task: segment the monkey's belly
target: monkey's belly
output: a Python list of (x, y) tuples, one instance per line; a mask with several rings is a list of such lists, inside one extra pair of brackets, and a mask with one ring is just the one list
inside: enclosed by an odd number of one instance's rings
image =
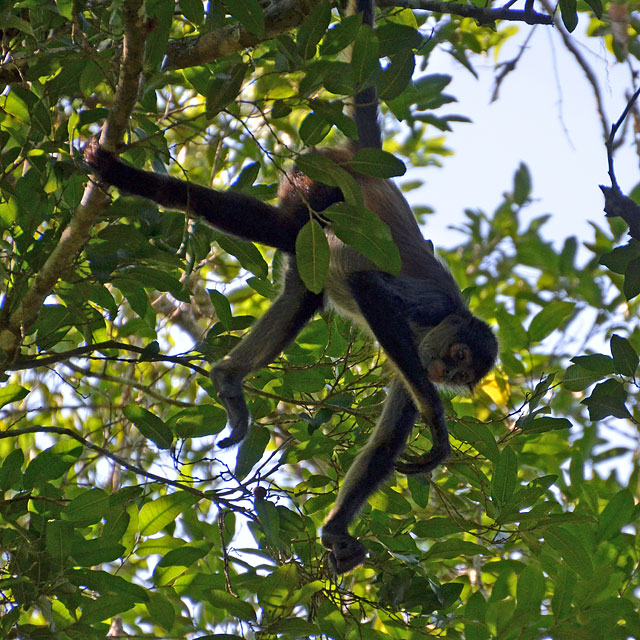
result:
[(331, 254), (329, 269), (325, 289), (329, 302), (339, 313), (362, 325), (367, 325), (362, 317), (349, 285), (348, 278), (351, 274), (360, 271), (377, 270), (376, 266), (370, 261), (340, 240), (329, 230), (327, 236)]

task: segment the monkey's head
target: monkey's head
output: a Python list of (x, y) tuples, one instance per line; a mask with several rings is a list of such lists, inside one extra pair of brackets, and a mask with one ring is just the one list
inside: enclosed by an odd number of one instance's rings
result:
[(487, 324), (469, 313), (455, 313), (447, 317), (423, 337), (419, 345), (420, 358), (430, 380), (435, 383), (467, 388), (472, 391), (475, 386), (493, 367), (497, 358), (498, 344), (494, 334)]

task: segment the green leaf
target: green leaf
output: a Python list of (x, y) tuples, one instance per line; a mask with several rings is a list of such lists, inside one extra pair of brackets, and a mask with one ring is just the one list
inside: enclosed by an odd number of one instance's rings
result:
[(460, 527), (454, 522), (448, 518), (442, 517), (433, 517), (426, 520), (417, 522), (412, 529), (412, 533), (419, 538), (427, 538), (438, 539), (450, 535), (460, 533)]
[(122, 272), (122, 276), (131, 279), (145, 287), (169, 293), (178, 300), (185, 302), (190, 302), (190, 296), (189, 292), (183, 283), (176, 277), (168, 272), (153, 268), (140, 266), (129, 268)]
[(639, 357), (632, 345), (628, 340), (615, 334), (611, 337), (610, 346), (612, 355), (615, 366), (616, 372), (629, 377), (634, 377), (639, 363)]
[(201, 25), (204, 20), (204, 6), (202, 0), (180, 0), (180, 8), (184, 16), (191, 22), (196, 25)]
[(501, 305), (496, 312), (496, 317), (499, 329), (500, 342), (505, 346), (515, 349), (521, 349), (525, 347), (529, 344), (529, 338), (520, 321), (516, 316), (509, 313)]
[(495, 438), (487, 426), (480, 423), (458, 421), (451, 424), (451, 433), (457, 439), (470, 444), (480, 453), (485, 456), (494, 463), (499, 459), (500, 453), (496, 443)]
[(629, 489), (624, 488), (615, 495), (609, 502), (600, 515), (596, 541), (610, 540), (619, 534), (623, 526), (630, 522), (633, 516), (635, 504), (633, 496)]
[(563, 323), (572, 313), (575, 307), (575, 303), (569, 302), (555, 302), (545, 306), (532, 320), (528, 330), (528, 334), (531, 340), (536, 342), (541, 341), (555, 330), (559, 328)]
[(296, 260), (299, 274), (306, 287), (314, 293), (319, 293), (323, 290), (329, 268), (330, 254), (328, 242), (324, 231), (318, 222), (312, 219), (303, 226), (296, 238)]
[(574, 595), (575, 586), (577, 581), (575, 573), (565, 566), (561, 566), (558, 571), (554, 583), (554, 594), (552, 600), (552, 610), (557, 619), (562, 619), (568, 617), (571, 612), (571, 607)]
[(575, 364), (570, 366), (567, 370), (563, 382), (563, 386), (570, 391), (581, 391), (586, 389), (603, 378), (604, 375), (588, 370), (579, 365)]
[(447, 541), (435, 542), (425, 556), (431, 560), (435, 558), (455, 558), (459, 556), (492, 555), (485, 547), (474, 543), (456, 539), (452, 539)]
[(398, 54), (404, 55), (411, 52), (415, 49), (419, 49), (423, 43), (423, 39), (421, 35), (414, 26), (389, 22), (376, 28), (376, 33), (378, 37), (380, 56), (392, 57)]
[(242, 442), (239, 448), (236, 461), (235, 472), (236, 477), (240, 480), (244, 479), (254, 466), (261, 458), (270, 440), (270, 434), (268, 430), (254, 423), (250, 428), (248, 435)]
[(6, 456), (0, 468), (0, 493), (12, 489), (17, 490), (21, 487), (22, 481), (22, 466), (25, 459), (23, 450), (16, 448)]
[(331, 130), (332, 126), (325, 118), (317, 113), (314, 112), (307, 115), (302, 122), (299, 129), (299, 134), (304, 143), (308, 146), (314, 146), (320, 143), (328, 134)]
[(209, 289), (208, 293), (215, 310), (218, 319), (227, 331), (231, 328), (233, 316), (229, 301), (226, 296), (217, 290)]
[[(240, 599), (222, 590), (212, 589), (206, 592), (206, 601), (214, 607), (225, 611), (232, 616), (241, 620), (256, 621), (256, 614), (251, 604)], [(211, 638), (219, 638), (217, 634)]]
[(356, 14), (345, 17), (337, 24), (333, 26), (326, 34), (320, 47), (320, 51), (321, 55), (334, 55), (338, 53), (354, 42), (359, 30), (359, 28), (362, 23), (362, 13), (356, 13)]
[(153, 26), (146, 37), (145, 48), (146, 53), (145, 58), (145, 66), (153, 71), (157, 71), (161, 66), (169, 39), (175, 7), (175, 0), (165, 0), (161, 2), (151, 3), (152, 10), (147, 9), (147, 18)]
[(629, 419), (631, 416), (625, 405), (627, 398), (627, 393), (621, 383), (613, 379), (609, 379), (602, 383), (596, 385), (590, 397), (580, 402), (588, 407), (590, 419), (593, 421), (601, 420), (609, 416), (613, 416), (624, 419)]
[(124, 549), (123, 545), (107, 540), (101, 538), (87, 539), (73, 539), (72, 547), (69, 552), (78, 565), (84, 567), (89, 567), (107, 562), (111, 562), (115, 561), (122, 556)]
[(151, 619), (165, 629), (166, 631), (170, 631), (175, 621), (175, 610), (173, 604), (170, 599), (159, 593), (149, 590), (148, 594), (149, 600), (145, 605)]
[(512, 495), (517, 484), (517, 477), (518, 461), (515, 453), (510, 446), (506, 446), (500, 454), (497, 464), (494, 464), (494, 471), (492, 479), (491, 494), (495, 502), (499, 505), (504, 505)]
[(363, 207), (357, 207), (343, 202), (332, 205), (321, 214), (333, 222), (332, 229), (336, 236), (373, 262), (382, 270), (395, 274), (399, 273), (402, 264), (398, 249), (391, 235), (389, 228), (374, 213)]
[(611, 357), (600, 354), (590, 354), (592, 355), (581, 356), (577, 356), (571, 359), (572, 362), (584, 369), (598, 374), (604, 376), (612, 374), (616, 371), (613, 360)]
[(212, 547), (212, 543), (205, 541), (197, 541), (192, 543), (181, 544), (178, 548), (169, 550), (162, 558), (158, 564), (158, 566), (166, 567), (173, 566), (188, 567), (194, 564), (199, 560), (205, 557), (210, 551)]
[(276, 506), (267, 500), (255, 499), (255, 509), (260, 521), (260, 523), (269, 543), (276, 547), (279, 546), (280, 519)]
[(537, 418), (524, 426), (523, 430), (524, 432), (529, 434), (546, 432), (552, 430), (557, 430), (570, 429), (572, 425), (571, 421), (565, 418), (555, 418), (548, 416), (544, 416)]
[(139, 526), (141, 535), (146, 536), (154, 535), (170, 524), (174, 522), (179, 515), (198, 501), (198, 497), (184, 491), (176, 491), (174, 493), (162, 496), (144, 504), (139, 513)]
[(577, 8), (577, 0), (560, 0), (559, 3), (563, 23), (569, 32), (572, 32), (576, 27), (578, 23)]
[(266, 278), (268, 274), (268, 265), (260, 252), (253, 243), (242, 241), (220, 233), (215, 234), (216, 241), (223, 250), (238, 259), (241, 266), (261, 278)]
[(74, 442), (67, 442), (65, 443), (59, 443), (50, 448), (43, 451), (30, 461), (25, 471), (23, 479), (24, 488), (28, 490), (41, 485), (51, 480), (55, 480), (63, 476), (78, 460), (82, 452), (82, 446)]
[(545, 541), (554, 549), (558, 551), (568, 567), (586, 580), (589, 580), (593, 574), (593, 567), (591, 558), (585, 549), (580, 539), (566, 528), (558, 526), (549, 526), (543, 533)]
[(586, 0), (586, 2), (591, 8), (598, 19), (602, 18), (603, 9), (602, 5), (601, 0)]
[(625, 271), (625, 278), (623, 288), (624, 294), (627, 300), (631, 300), (637, 296), (640, 292), (640, 258), (637, 258), (629, 262)]
[(349, 163), (349, 166), (356, 172), (381, 178), (390, 178), (404, 175), (406, 171), (404, 163), (391, 154), (382, 150), (373, 148), (366, 148), (358, 151)]
[(109, 496), (101, 489), (96, 488), (84, 492), (72, 500), (65, 508), (62, 512), (62, 516), (66, 519), (76, 522), (81, 522), (85, 525), (92, 524), (101, 520), (104, 516), (109, 506)]
[(318, 6), (307, 16), (298, 31), (296, 42), (299, 54), (304, 59), (310, 59), (315, 55), (317, 45), (326, 32), (330, 22), (331, 16), (331, 8), (330, 3), (326, 0), (322, 0)]
[(391, 58), (391, 62), (383, 71), (380, 78), (377, 83), (379, 97), (383, 100), (389, 100), (399, 96), (411, 82), (415, 66), (415, 58), (412, 51), (407, 51), (396, 55)]
[(630, 262), (640, 257), (640, 241), (632, 240), (626, 245), (614, 248), (611, 252), (605, 253), (600, 256), (599, 262), (614, 272), (624, 276)]
[(208, 84), (205, 95), (206, 101), (206, 114), (207, 118), (211, 119), (237, 97), (242, 87), (246, 73), (248, 69), (248, 65), (244, 63), (238, 63), (231, 66), (226, 74), (214, 77)]
[(58, 564), (63, 565), (66, 558), (71, 553), (73, 540), (74, 541), (73, 528), (69, 523), (58, 520), (54, 520), (47, 523), (45, 535), (45, 545), (48, 553)]
[(525, 621), (539, 615), (543, 598), (545, 594), (545, 579), (541, 569), (535, 564), (529, 563), (520, 574), (518, 578), (516, 597), (517, 601), (516, 615), (518, 616), (518, 621)]
[(264, 38), (265, 34), (265, 24), (263, 11), (258, 0), (225, 0), (225, 5), (231, 15), (235, 18), (249, 31), (260, 38)]
[(516, 172), (514, 178), (514, 184), (513, 199), (516, 205), (522, 206), (529, 198), (532, 186), (531, 181), (531, 177), (527, 166), (523, 163), (521, 163)]
[(123, 411), (124, 415), (135, 425), (144, 436), (155, 443), (158, 448), (163, 449), (167, 449), (171, 447), (173, 440), (173, 434), (167, 425), (159, 418), (147, 410), (139, 406), (130, 403)]
[(25, 398), (30, 391), (25, 388), (16, 384), (9, 384), (0, 388), (0, 408), (5, 406), (13, 402), (17, 402)]
[(361, 89), (368, 85), (371, 80), (376, 76), (380, 68), (378, 56), (378, 44), (377, 37), (371, 28), (367, 25), (362, 25), (359, 31), (353, 46), (350, 66), (351, 76), (357, 89)]

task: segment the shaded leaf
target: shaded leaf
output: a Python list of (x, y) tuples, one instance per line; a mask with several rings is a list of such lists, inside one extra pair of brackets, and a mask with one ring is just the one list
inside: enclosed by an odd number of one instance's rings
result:
[(614, 364), (617, 372), (626, 376), (633, 377), (638, 367), (639, 359), (638, 355), (629, 340), (615, 334), (611, 337), (610, 346)]
[(235, 18), (249, 31), (260, 38), (263, 38), (265, 34), (265, 24), (263, 11), (258, 0), (225, 0), (225, 5), (231, 15)]
[(597, 385), (589, 398), (584, 399), (581, 403), (588, 407), (590, 419), (593, 421), (598, 421), (610, 416), (626, 419), (632, 417), (625, 405), (627, 398), (627, 393), (621, 383), (614, 379), (610, 379)]
[(161, 419), (142, 407), (131, 404), (124, 408), (123, 413), (140, 431), (144, 436), (152, 441), (161, 449), (166, 449), (170, 448), (173, 441), (173, 435), (170, 429)]

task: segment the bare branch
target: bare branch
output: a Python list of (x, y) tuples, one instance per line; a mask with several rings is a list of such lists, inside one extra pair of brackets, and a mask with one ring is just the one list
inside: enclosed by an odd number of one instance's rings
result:
[(18, 437), (22, 435), (40, 433), (50, 433), (69, 437), (80, 443), (85, 447), (108, 458), (119, 465), (140, 476), (166, 486), (171, 486), (191, 494), (202, 500), (208, 500), (237, 512), (241, 512), (250, 519), (255, 520), (255, 515), (249, 510), (240, 507), (234, 502), (224, 499), (214, 490), (201, 491), (187, 483), (172, 480), (164, 476), (160, 476), (131, 463), (124, 458), (100, 446), (93, 443), (72, 429), (60, 427), (46, 426), (33, 426), (23, 428), (8, 430), (0, 432), (0, 439)]
[(381, 7), (402, 7), (414, 10), (425, 10), (443, 14), (451, 14), (475, 19), (479, 24), (490, 24), (498, 20), (526, 22), (528, 24), (544, 24), (549, 25), (553, 24), (553, 16), (534, 12), (532, 2), (527, 2), (524, 10), (513, 10), (509, 8), (510, 4), (496, 9), (436, 0), (380, 0), (376, 3)]
[(600, 186), (605, 198), (604, 210), (606, 217), (620, 217), (628, 224), (630, 236), (640, 241), (640, 206), (623, 193), (619, 187), (615, 174), (613, 160), (615, 136), (629, 114), (640, 94), (640, 90), (638, 88), (629, 100), (623, 112), (617, 121), (612, 125), (611, 130), (606, 142), (608, 165), (608, 172), (611, 182), (611, 187)]
[[(590, 65), (584, 57), (577, 44), (560, 19), (555, 19), (555, 25), (561, 37), (566, 48), (574, 57), (585, 74), (594, 94), (596, 105), (603, 131), (603, 136), (606, 141), (608, 135), (608, 121), (605, 110), (604, 103), (597, 78)], [(553, 7), (550, 0), (539, 0), (548, 12), (553, 12)]]

